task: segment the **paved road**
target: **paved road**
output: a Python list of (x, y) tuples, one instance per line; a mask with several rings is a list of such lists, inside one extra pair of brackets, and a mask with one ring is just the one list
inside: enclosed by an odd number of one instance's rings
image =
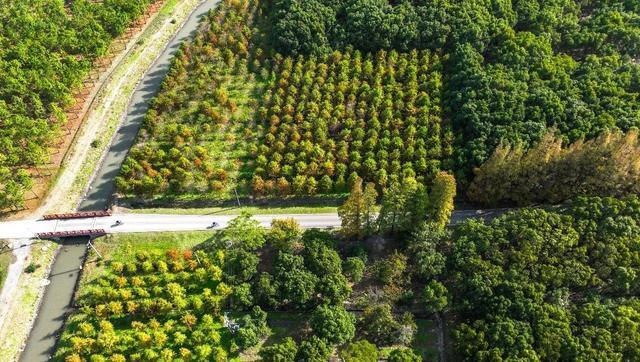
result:
[[(216, 229), (226, 227), (229, 221), (238, 215), (174, 215), (152, 214), (117, 214), (109, 217), (63, 220), (27, 220), (4, 222), (0, 222), (0, 239), (14, 239), (33, 238), (38, 232), (66, 231), (90, 229), (104, 229), (109, 233), (173, 231), (208, 230), (214, 220), (218, 225)], [(269, 226), (272, 220), (278, 218), (295, 218), (303, 228), (328, 228), (340, 226), (340, 220), (337, 214), (281, 214), (279, 215), (253, 215), (254, 219), (258, 220), (263, 226)], [(453, 213), (450, 224), (454, 225), (470, 218), (479, 218), (490, 219), (503, 213), (509, 209), (494, 209), (490, 210), (458, 210)], [(116, 220), (122, 221), (123, 225), (115, 225)]]
[[(162, 82), (170, 67), (171, 59), (181, 43), (195, 33), (200, 19), (217, 4), (219, 0), (207, 0), (195, 9), (182, 28), (169, 43), (167, 47), (147, 72), (135, 90), (127, 110), (127, 115), (115, 136), (85, 198), (78, 209), (82, 211), (102, 210), (108, 205), (114, 190), (114, 182), (128, 151), (134, 142), (150, 101), (158, 91)], [(67, 240), (53, 264), (48, 284), (35, 322), (28, 339), (27, 344), (19, 359), (25, 362), (34, 362), (47, 361), (54, 352), (58, 334), (62, 328), (68, 312), (72, 309), (73, 293), (80, 274), (80, 270), (86, 251), (86, 239)], [(27, 224), (14, 226), (29, 229), (30, 225), (27, 220)]]
[[(63, 220), (28, 220), (4, 222), (0, 223), (0, 239), (16, 239), (31, 238), (40, 232), (63, 231), (94, 229), (104, 229), (109, 233), (121, 233), (167, 231), (209, 230), (214, 221), (218, 224), (217, 229), (226, 227), (229, 221), (238, 215), (220, 215), (216, 216), (206, 215), (173, 215), (151, 214), (121, 214), (109, 217)], [(337, 214), (305, 214), (293, 215), (256, 215), (252, 217), (258, 221), (264, 226), (269, 226), (272, 220), (278, 218), (295, 218), (303, 228), (327, 228), (340, 226), (340, 220)], [(115, 225), (116, 220), (122, 221), (123, 225)]]

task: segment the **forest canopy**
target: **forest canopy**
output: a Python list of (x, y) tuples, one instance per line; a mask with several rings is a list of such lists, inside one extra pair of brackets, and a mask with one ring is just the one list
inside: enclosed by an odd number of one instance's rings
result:
[(457, 351), (467, 360), (521, 359), (532, 360), (635, 360), (639, 358), (640, 294), (638, 279), (640, 268), (640, 201), (636, 196), (623, 200), (608, 198), (581, 198), (562, 210), (551, 211), (528, 209), (508, 214), (488, 223), (469, 221), (454, 231), (450, 244), (443, 242), (438, 252), (447, 257), (446, 268), (439, 277), (448, 288), (451, 303), (450, 310), (460, 322), (453, 333)]
[(517, 142), (528, 146), (534, 144), (553, 126), (563, 138), (572, 142), (584, 137), (591, 138), (608, 129), (628, 130), (640, 126), (640, 111), (638, 100), (640, 89), (640, 72), (637, 60), (640, 56), (640, 4), (628, 1), (458, 1), (436, 0), (395, 1), (381, 0), (273, 0), (269, 9), (272, 23), (269, 40), (277, 52), (293, 55), (319, 55), (335, 49), (355, 48), (363, 51), (427, 49), (443, 58), (443, 118), (450, 120), (455, 142), (450, 166), (461, 183), (471, 178), (471, 170), (485, 161), (500, 142)]
[(44, 1), (26, 0), (17, 1), (1, 0), (0, 8), (0, 210), (22, 206), (24, 194), (34, 184), (27, 169), (46, 163), (49, 156), (49, 148), (66, 122), (66, 117), (63, 110), (73, 103), (72, 93), (79, 87), (91, 68), (94, 59), (105, 54), (112, 39), (123, 33), (127, 26), (143, 13), (152, 0), (106, 0), (98, 2), (85, 0), (75, 0), (67, 3), (60, 0), (48, 0)]

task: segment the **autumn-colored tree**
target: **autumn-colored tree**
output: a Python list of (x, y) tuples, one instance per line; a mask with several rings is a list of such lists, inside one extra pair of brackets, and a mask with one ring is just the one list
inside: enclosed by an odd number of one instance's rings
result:
[(362, 184), (362, 179), (358, 179), (353, 184), (349, 196), (345, 201), (338, 209), (338, 215), (340, 216), (342, 224), (342, 233), (346, 236), (360, 238), (366, 235), (373, 230), (375, 217), (374, 210), (377, 196), (377, 192), (374, 185), (368, 183), (363, 193)]
[(455, 178), (451, 175), (443, 171), (441, 171), (436, 175), (429, 193), (429, 199), (430, 219), (437, 225), (442, 228), (446, 227), (454, 209), (454, 199), (456, 195), (456, 185)]
[(468, 195), (471, 200), (491, 206), (502, 204), (528, 205), (534, 203), (558, 203), (582, 195), (621, 196), (640, 193), (640, 144), (637, 131), (630, 131), (625, 134), (618, 132), (606, 133), (595, 139), (587, 141), (579, 141), (564, 147), (561, 138), (554, 136), (551, 131), (535, 146), (526, 151), (522, 145), (500, 145), (485, 164), (475, 170), (476, 175), (468, 191)]

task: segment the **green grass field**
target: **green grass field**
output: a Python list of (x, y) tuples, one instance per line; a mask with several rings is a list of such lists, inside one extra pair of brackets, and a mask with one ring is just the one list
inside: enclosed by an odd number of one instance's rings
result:
[(418, 330), (413, 343), (413, 348), (422, 356), (424, 361), (438, 361), (437, 338), (434, 321), (427, 319), (416, 319), (416, 323), (418, 327)]
[(219, 207), (197, 208), (153, 208), (131, 209), (127, 209), (126, 212), (140, 214), (178, 214), (201, 215), (238, 215), (245, 212), (255, 215), (293, 214), (312, 214), (337, 213), (337, 206), (302, 206), (280, 207), (243, 206), (245, 207)]
[(0, 254), (0, 289), (2, 288), (8, 272), (8, 269), (13, 259), (13, 254), (9, 251), (7, 251)]

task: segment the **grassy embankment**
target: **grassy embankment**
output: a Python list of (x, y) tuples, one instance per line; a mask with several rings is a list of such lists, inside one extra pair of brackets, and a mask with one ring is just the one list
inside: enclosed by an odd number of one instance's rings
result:
[(14, 300), (14, 304), (8, 312), (5, 323), (0, 333), (0, 361), (15, 361), (19, 355), (21, 345), (27, 338), (32, 322), (35, 317), (37, 303), (44, 289), (44, 283), (47, 278), (49, 269), (44, 266), (50, 265), (56, 250), (56, 245), (48, 241), (41, 243), (33, 244), (28, 260), (25, 261), (25, 265), (34, 264), (40, 266), (32, 273), (22, 273), (18, 282), (18, 286), (15, 291)]
[[(93, 108), (88, 116), (80, 132), (94, 135), (92, 146), (83, 157), (82, 164), (67, 192), (50, 212), (66, 212), (75, 210), (77, 203), (88, 184), (99, 163), (102, 156), (106, 151), (125, 113), (131, 96), (139, 80), (150, 66), (192, 10), (200, 2), (197, 0), (168, 0), (155, 18), (139, 37), (137, 42), (107, 80), (96, 97)], [(99, 126), (93, 134), (90, 125), (97, 122)]]
[(9, 267), (12, 262), (12, 253), (7, 251), (0, 254), (0, 289), (2, 289), (2, 287), (6, 278), (8, 270)]

